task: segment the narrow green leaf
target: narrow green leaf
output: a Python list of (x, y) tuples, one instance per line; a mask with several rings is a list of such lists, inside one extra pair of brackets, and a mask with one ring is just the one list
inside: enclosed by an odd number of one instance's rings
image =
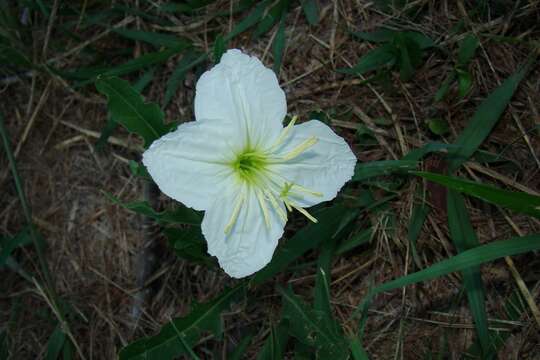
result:
[(112, 117), (129, 131), (137, 134), (143, 138), (146, 148), (156, 139), (168, 132), (168, 127), (163, 123), (164, 115), (158, 105), (152, 103), (148, 104), (144, 102), (140, 94), (130, 86), (128, 82), (116, 77), (99, 77), (96, 82), (96, 86), (97, 90), (108, 98), (108, 107)]
[(195, 305), (192, 311), (185, 317), (174, 319), (161, 328), (160, 332), (154, 336), (141, 339), (125, 347), (120, 351), (119, 356), (120, 360), (160, 360), (177, 358), (181, 355), (185, 354), (187, 350), (185, 344), (193, 347), (203, 331), (211, 331), (215, 336), (219, 336), (222, 331), (220, 314), (230, 306), (231, 302), (245, 291), (244, 283), (235, 287), (225, 290), (220, 296), (209, 302)]
[(408, 170), (413, 170), (418, 166), (418, 162), (413, 160), (384, 160), (382, 161), (376, 161), (365, 163), (360, 163), (356, 166), (354, 175), (351, 181), (362, 181), (373, 177), (391, 174), (397, 172), (404, 172)]
[(458, 69), (456, 70), (458, 77), (458, 96), (462, 98), (463, 97), (469, 92), (472, 86), (473, 82), (472, 75), (467, 71), (466, 71)]
[(48, 341), (47, 345), (47, 349), (45, 357), (45, 360), (56, 360), (59, 356), (62, 351), (64, 344), (66, 340), (66, 337), (60, 325), (57, 325), (54, 331), (51, 335)]
[(241, 341), (237, 344), (234, 350), (226, 356), (226, 360), (239, 360), (243, 359), (246, 351), (249, 346), (249, 345), (253, 338), (253, 335), (247, 335), (249, 336), (244, 336)]
[(517, 212), (524, 213), (540, 218), (540, 197), (522, 192), (507, 191), (491, 186), (455, 177), (426, 172), (412, 172), (412, 174), (422, 177), (428, 180), (442, 185), (450, 189), (469, 195), (473, 196), (493, 204), (507, 208)]
[(282, 272), (294, 261), (300, 257), (309, 250), (317, 247), (323, 241), (333, 236), (340, 225), (341, 219), (349, 210), (340, 205), (337, 205), (323, 210), (313, 215), (318, 219), (318, 223), (311, 223), (297, 232), (297, 233), (277, 250), (270, 263), (264, 268), (255, 274), (250, 283), (253, 285), (261, 284), (275, 275)]
[[(485, 304), (485, 293), (479, 266), (466, 269), (462, 271), (463, 279), (463, 283), (466, 290), (469, 303), (469, 307), (473, 317), (477, 334), (484, 352), (488, 351), (490, 344), (489, 334)], [(447, 194), (447, 200), (448, 222), (451, 238), (459, 253), (477, 247), (479, 243), (469, 218), (468, 212), (464, 202), (460, 194), (450, 189)]]
[(177, 47), (186, 48), (191, 46), (191, 42), (188, 40), (175, 35), (139, 30), (120, 28), (114, 30), (114, 32), (123, 37), (129, 39), (137, 41), (141, 41), (150, 44), (159, 49), (164, 46), (165, 47), (173, 48)]
[(209, 267), (216, 267), (217, 265), (215, 259), (207, 254), (207, 245), (199, 226), (192, 226), (186, 229), (182, 228), (166, 228), (164, 232), (175, 252), (177, 256), (188, 260), (192, 262), (199, 263)]
[(410, 220), (408, 229), (407, 238), (411, 246), (413, 258), (417, 267), (421, 268), (421, 262), (417, 252), (416, 243), (428, 214), (429, 208), (424, 204), (419, 205), (415, 205), (413, 209), (413, 213)]
[(319, 21), (319, 8), (318, 1), (316, 0), (301, 0), (301, 5), (305, 16), (307, 20), (310, 25), (317, 25)]
[(114, 203), (134, 212), (144, 215), (156, 220), (160, 223), (179, 224), (186, 224), (199, 226), (203, 217), (198, 212), (183, 206), (181, 206), (174, 210), (157, 212), (145, 201), (138, 201), (126, 203), (121, 202), (120, 200), (112, 195), (105, 192), (104, 194)]
[(385, 43), (389, 42), (393, 40), (397, 32), (393, 30), (389, 29), (383, 27), (371, 32), (356, 32), (352, 33), (353, 36), (362, 40), (377, 43)]
[(207, 59), (207, 54), (202, 54), (198, 52), (194, 51), (189, 51), (184, 55), (167, 81), (163, 103), (163, 108), (165, 108), (173, 98), (181, 84), (184, 79), (187, 72)]
[(278, 290), (283, 297), (283, 317), (289, 320), (290, 324), (290, 334), (306, 345), (314, 347), (319, 355), (317, 358), (326, 359), (346, 359), (348, 353), (346, 340), (334, 331), (333, 325), (328, 323), (326, 317), (319, 312), (311, 309), (290, 290), (285, 290), (279, 287)]
[(352, 357), (355, 360), (369, 360), (368, 354), (367, 353), (363, 347), (361, 342), (359, 338), (353, 337), (349, 342), (349, 346), (351, 351)]
[(457, 271), (462, 271), (481, 264), (509, 256), (520, 254), (526, 252), (540, 250), (540, 234), (536, 234), (520, 237), (516, 237), (501, 241), (495, 241), (485, 245), (481, 245), (461, 253), (448, 259), (442, 261), (422, 270), (396, 279), (382, 284), (372, 289), (357, 310), (363, 312), (367, 311), (370, 302), (374, 296), (380, 293), (400, 288), (415, 283), (428, 281)]
[(421, 63), (422, 54), (420, 46), (410, 37), (406, 34), (398, 33), (394, 40), (400, 53), (399, 58), (399, 62), (400, 76), (403, 81), (407, 81), (411, 79), (417, 66)]
[(458, 148), (449, 150), (449, 170), (453, 172), (474, 153), (487, 137), (496, 124), (513, 96), (515, 91), (527, 72), (531, 63), (530, 62), (508, 78), (480, 104), (465, 130), (460, 135), (454, 143)]
[(436, 93), (434, 99), (435, 102), (439, 102), (444, 99), (446, 95), (447, 95), (451, 85), (455, 79), (456, 74), (455, 72), (451, 72), (445, 79)]
[(393, 65), (396, 61), (396, 48), (391, 44), (385, 44), (374, 49), (370, 51), (361, 57), (358, 62), (354, 67), (347, 69), (337, 69), (338, 72), (348, 74), (362, 74), (366, 72), (379, 69), (385, 67), (389, 67)]
[(258, 28), (254, 31), (253, 36), (256, 39), (263, 35), (272, 29), (277, 22), (279, 21), (283, 22), (286, 15), (286, 12), (289, 5), (289, 0), (279, 0), (266, 14), (259, 23)]
[(224, 37), (225, 42), (227, 42), (241, 33), (247, 30), (259, 22), (263, 15), (265, 9), (267, 5), (268, 1), (263, 0), (259, 3), (251, 13), (234, 27), (231, 32)]
[(280, 21), (279, 27), (276, 35), (273, 42), (272, 47), (274, 62), (273, 70), (279, 77), (279, 72), (281, 67), (284, 49), (285, 49), (285, 44), (286, 40), (285, 33), (285, 16), (283, 16)]
[(214, 63), (219, 63), (223, 54), (225, 53), (226, 49), (226, 44), (224, 39), (222, 35), (218, 35), (215, 40), (214, 42), (213, 51), (213, 55)]
[(457, 63), (459, 67), (466, 67), (474, 56), (476, 50), (479, 45), (479, 41), (477, 37), (473, 34), (468, 34), (459, 44)]
[(428, 119), (428, 126), (432, 133), (436, 135), (444, 135), (448, 133), (449, 131), (449, 126), (447, 121), (443, 119), (439, 118)]
[(369, 229), (362, 230), (351, 236), (346, 240), (341, 242), (336, 250), (336, 255), (340, 255), (344, 253), (354, 249), (357, 247), (367, 243), (371, 241), (373, 234), (373, 228), (367, 228)]
[(257, 360), (282, 360), (284, 351), (287, 345), (289, 337), (288, 330), (289, 332), (289, 324), (286, 319), (282, 319), (276, 328), (273, 324), (270, 329), (270, 334), (267, 338), (264, 344), (262, 349), (257, 356)]

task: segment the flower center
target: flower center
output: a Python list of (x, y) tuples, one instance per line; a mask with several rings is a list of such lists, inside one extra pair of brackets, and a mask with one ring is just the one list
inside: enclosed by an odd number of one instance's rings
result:
[(254, 149), (248, 148), (237, 154), (235, 158), (230, 164), (236, 175), (239, 179), (250, 184), (255, 184), (260, 178), (261, 174), (265, 169), (268, 163), (267, 157), (264, 152)]

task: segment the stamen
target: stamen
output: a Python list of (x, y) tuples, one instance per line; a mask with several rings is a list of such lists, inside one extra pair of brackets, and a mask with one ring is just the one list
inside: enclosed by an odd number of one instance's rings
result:
[(279, 206), (276, 199), (270, 190), (264, 190), (265, 193), (272, 206), (274, 209), (278, 214), (285, 224), (287, 221), (287, 215), (285, 211)]
[(315, 223), (319, 222), (318, 221), (317, 219), (310, 214), (309, 213), (308, 211), (301, 207), (294, 205), (296, 204), (291, 204), (294, 208), (305, 216), (310, 220)]
[(314, 145), (318, 142), (318, 140), (314, 135), (306, 140), (296, 147), (283, 157), (283, 160), (287, 161), (292, 159), (298, 156), (305, 151)]
[(237, 198), (237, 200), (229, 221), (226, 225), (224, 230), (225, 234), (228, 234), (231, 230), (232, 228), (235, 224), (237, 220), (242, 206), (245, 199), (245, 197), (243, 193)]
[(275, 149), (276, 148), (284, 142), (288, 136), (298, 117), (295, 114), (287, 126), (282, 130), (280, 135), (276, 141), (271, 147), (271, 149)]
[(264, 198), (263, 199), (263, 194), (261, 190), (256, 190), (256, 193), (258, 201), (262, 210), (265, 222), (266, 225), (268, 229), (271, 227), (270, 219)]

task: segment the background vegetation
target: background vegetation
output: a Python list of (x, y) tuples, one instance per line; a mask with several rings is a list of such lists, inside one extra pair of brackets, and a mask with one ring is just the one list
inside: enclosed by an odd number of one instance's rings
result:
[[(537, 60), (540, 17), (539, 1), (239, 0), (126, 0), (122, 1), (0, 0), (0, 132), (3, 148), (0, 169), (0, 359), (176, 359), (537, 359), (540, 352), (539, 269), (540, 229), (539, 123), (540, 73)], [(317, 117), (346, 139), (360, 160), (353, 179), (336, 200), (313, 209), (319, 224), (308, 224), (302, 216), (293, 216), (271, 264), (251, 278), (239, 281), (228, 278), (207, 254), (199, 226), (201, 215), (159, 194), (138, 160), (144, 146), (179, 123), (192, 120), (194, 88), (199, 75), (212, 66), (227, 48), (241, 48), (274, 69), (287, 96), (289, 112), (303, 121)]]

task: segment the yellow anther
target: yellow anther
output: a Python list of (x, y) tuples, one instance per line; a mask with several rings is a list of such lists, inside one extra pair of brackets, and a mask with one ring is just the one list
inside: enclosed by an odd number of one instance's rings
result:
[(283, 160), (287, 161), (295, 158), (317, 143), (318, 139), (314, 136), (311, 137), (307, 139), (284, 156)]
[(237, 198), (235, 206), (231, 215), (231, 217), (229, 221), (226, 225), (224, 230), (225, 234), (228, 234), (231, 230), (232, 228), (235, 224), (237, 220), (242, 206), (245, 198), (243, 194), (242, 194)]

